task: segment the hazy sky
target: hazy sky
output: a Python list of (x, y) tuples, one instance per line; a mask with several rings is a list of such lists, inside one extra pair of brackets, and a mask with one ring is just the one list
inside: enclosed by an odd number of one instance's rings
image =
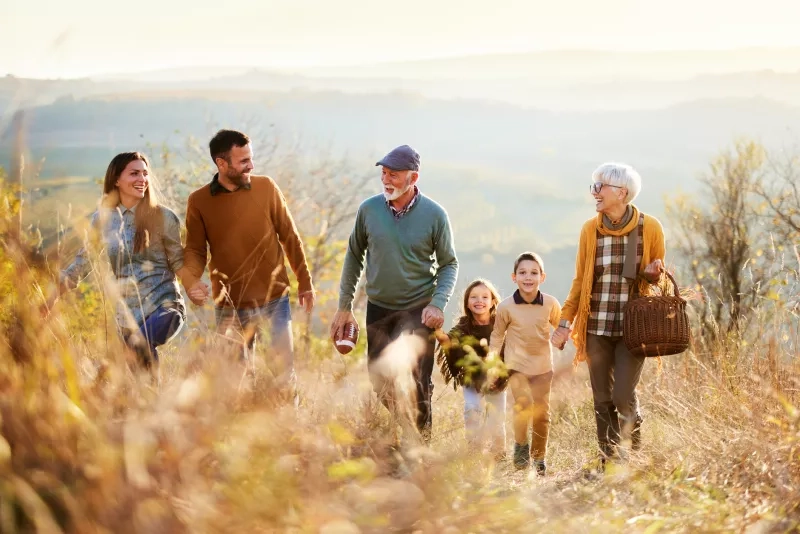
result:
[(615, 50), (720, 49), (754, 46), (800, 46), (800, 0), (397, 0), (230, 0), (138, 0), (130, 3), (111, 0), (0, 0), (0, 74), (42, 77), (68, 77), (197, 65), (246, 65), (289, 68), (316, 65), (342, 65), (468, 54), (572, 48)]

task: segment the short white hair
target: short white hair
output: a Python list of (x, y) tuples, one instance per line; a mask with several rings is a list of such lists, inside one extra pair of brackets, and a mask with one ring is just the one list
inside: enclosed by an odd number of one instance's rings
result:
[(607, 162), (599, 166), (592, 174), (591, 178), (592, 182), (601, 182), (613, 186), (624, 188), (627, 190), (627, 196), (624, 200), (625, 204), (629, 204), (638, 196), (641, 191), (641, 178), (639, 174), (632, 166), (623, 163)]

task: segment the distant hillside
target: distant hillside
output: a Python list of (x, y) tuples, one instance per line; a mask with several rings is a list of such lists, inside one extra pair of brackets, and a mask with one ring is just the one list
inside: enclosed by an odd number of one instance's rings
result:
[[(99, 180), (114, 153), (138, 149), (149, 153), (158, 167), (161, 146), (170, 146), (179, 165), (190, 136), (202, 147), (218, 127), (242, 128), (253, 136), (257, 171), (272, 174), (281, 183), (280, 172), (265, 158), (266, 147), (276, 144), (311, 161), (328, 154), (348, 157), (356, 173), (375, 173), (374, 188), (364, 194), (381, 189), (374, 162), (389, 149), (404, 142), (414, 145), (422, 155), (421, 189), (448, 209), (454, 228), (458, 250), (463, 259), (463, 277), (485, 274), (505, 284), (509, 260), (525, 249), (543, 253), (549, 266), (548, 284), (555, 294), (562, 294), (568, 287), (580, 224), (595, 212), (587, 188), (592, 170), (603, 161), (616, 160), (633, 164), (643, 176), (644, 188), (636, 203), (645, 211), (663, 217), (665, 196), (697, 188), (696, 177), (707, 168), (709, 160), (738, 136), (754, 137), (771, 146), (792, 145), (800, 128), (800, 109), (763, 98), (702, 99), (660, 109), (593, 112), (557, 112), (475, 100), (444, 100), (399, 93), (359, 95), (337, 92), (177, 91), (161, 90), (81, 98), (63, 97), (50, 104), (27, 109), (24, 113), (28, 144), (26, 184), (36, 186), (35, 178), (51, 180), (30, 198), (26, 210), (30, 222), (54, 225), (91, 211), (99, 195)], [(0, 165), (9, 165), (12, 131), (0, 132)], [(297, 176), (298, 183), (314, 188), (313, 176)]]
[(90, 80), (30, 80), (11, 77), (0, 78), (0, 111), (0, 127), (6, 114), (22, 106), (50, 104), (60, 97), (84, 98), (88, 96), (175, 92), (338, 92), (357, 95), (403, 93), (438, 99), (464, 99), (506, 103), (521, 107), (562, 111), (640, 110), (663, 107), (705, 98), (765, 98), (800, 107), (800, 48), (783, 49), (753, 49), (726, 51), (620, 53), (612, 52), (566, 51), (476, 56), (348, 67), (315, 68), (287, 71), (242, 67), (188, 67), (133, 74), (119, 73)]
[[(434, 159), (466, 166), (490, 167), (507, 172), (522, 172), (553, 160), (594, 160), (611, 157), (624, 158), (657, 164), (673, 164), (681, 159), (695, 166), (739, 134), (757, 137), (768, 143), (779, 143), (800, 126), (800, 109), (764, 99), (706, 99), (655, 110), (559, 113), (480, 101), (427, 99), (411, 95), (391, 94), (358, 96), (338, 93), (183, 92), (177, 93), (140, 94), (134, 99), (124, 95), (111, 98), (61, 99), (53, 104), (32, 108), (27, 113), (30, 146), (50, 148), (120, 147), (146, 141), (157, 142), (180, 140), (190, 134), (204, 139), (216, 126), (254, 124), (280, 135), (296, 135), (356, 154), (377, 154), (393, 143), (410, 139)], [(0, 144), (10, 142), (7, 133)]]
[[(591, 213), (591, 200), (586, 189), (592, 169), (607, 160), (627, 161), (639, 169), (646, 183), (638, 204), (652, 213), (663, 214), (663, 198), (679, 189), (695, 189), (697, 175), (706, 168), (710, 159), (737, 136), (753, 136), (774, 147), (792, 142), (800, 128), (800, 109), (763, 99), (702, 100), (661, 109), (643, 111), (559, 113), (477, 101), (446, 101), (399, 94), (358, 96), (338, 93), (214, 93), (214, 99), (186, 92), (171, 96), (161, 92), (132, 99), (123, 95), (110, 98), (62, 99), (51, 105), (30, 109), (27, 114), (30, 171), (46, 177), (71, 176), (101, 176), (110, 158), (118, 151), (138, 149), (156, 153), (162, 142), (179, 150), (192, 135), (202, 144), (220, 126), (243, 128), (253, 134), (257, 161), (262, 172), (271, 172), (259, 149), (278, 140), (312, 158), (322, 150), (347, 156), (365, 172), (370, 172), (376, 160), (391, 147), (408, 142), (422, 153), (422, 187), (452, 211), (454, 223), (470, 238), (461, 247), (503, 252), (534, 245), (541, 250), (575, 243), (575, 227)], [(0, 163), (8, 160), (9, 134), (0, 139)]]

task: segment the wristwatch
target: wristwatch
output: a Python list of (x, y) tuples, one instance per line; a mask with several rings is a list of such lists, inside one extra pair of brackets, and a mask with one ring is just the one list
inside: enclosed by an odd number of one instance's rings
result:
[(571, 325), (571, 322), (567, 320), (560, 320), (558, 324), (559, 326), (559, 328), (565, 328), (569, 329)]

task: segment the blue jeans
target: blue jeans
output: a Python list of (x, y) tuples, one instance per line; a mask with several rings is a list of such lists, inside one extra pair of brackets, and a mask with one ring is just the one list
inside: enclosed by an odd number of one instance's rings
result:
[(144, 323), (140, 324), (138, 332), (125, 328), (121, 329), (123, 338), (127, 344), (135, 351), (141, 363), (149, 368), (151, 361), (158, 361), (158, 354), (157, 347), (165, 344), (178, 334), (185, 321), (185, 315), (179, 308), (162, 306), (145, 318)]
[(496, 453), (505, 451), (506, 441), (505, 417), (506, 411), (506, 390), (493, 394), (482, 394), (470, 387), (463, 387), (464, 399), (464, 413), (466, 436), (468, 442), (482, 444), (488, 437), (492, 451)]
[(295, 379), (293, 356), (293, 342), (290, 304), (288, 294), (277, 299), (270, 301), (259, 307), (235, 309), (230, 307), (216, 307), (215, 316), (218, 332), (225, 333), (230, 337), (236, 335), (241, 336), (243, 358), (249, 359), (255, 349), (257, 340), (260, 336), (259, 330), (262, 323), (269, 322), (270, 345), (276, 356), (273, 362), (276, 376), (294, 383)]

